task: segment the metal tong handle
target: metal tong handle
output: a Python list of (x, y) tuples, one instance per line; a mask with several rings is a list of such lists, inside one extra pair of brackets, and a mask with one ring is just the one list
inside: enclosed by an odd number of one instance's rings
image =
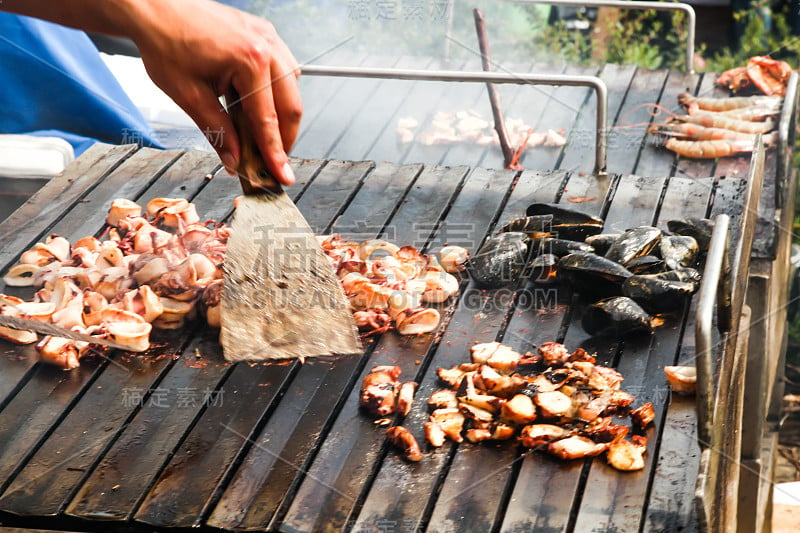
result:
[(713, 343), (712, 335), (715, 301), (718, 308), (718, 328), (723, 331), (731, 328), (730, 313), (731, 268), (729, 256), (730, 238), (730, 220), (727, 214), (719, 214), (716, 218), (703, 275), (703, 282), (699, 292), (695, 320), (696, 355), (695, 360), (697, 375), (696, 395), (698, 424), (698, 438), (701, 448), (707, 447), (711, 439), (711, 427), (713, 423), (713, 367), (712, 363)]
[(242, 101), (235, 89), (231, 88), (225, 95), (226, 108), (238, 135), (240, 146), (240, 156), (237, 171), (244, 194), (255, 194), (269, 191), (278, 194), (282, 191), (282, 187), (274, 177), (270, 175), (266, 169), (259, 149), (252, 134), (251, 127), (242, 106)]

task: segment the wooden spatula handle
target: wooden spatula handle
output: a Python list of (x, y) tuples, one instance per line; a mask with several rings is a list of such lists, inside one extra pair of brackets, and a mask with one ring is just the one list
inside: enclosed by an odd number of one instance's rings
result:
[(245, 194), (251, 194), (262, 193), (267, 190), (277, 193), (281, 192), (282, 188), (275, 178), (268, 173), (259, 149), (252, 134), (249, 122), (244, 112), (240, 97), (232, 87), (225, 96), (227, 110), (236, 130), (240, 144), (240, 154), (239, 165), (237, 170), (242, 188)]

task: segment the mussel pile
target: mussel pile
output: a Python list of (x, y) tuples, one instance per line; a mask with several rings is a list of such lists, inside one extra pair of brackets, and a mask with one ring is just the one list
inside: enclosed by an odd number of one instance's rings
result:
[(467, 262), (467, 271), (480, 288), (497, 288), (514, 283), (525, 276), (540, 284), (559, 283), (594, 301), (583, 313), (582, 325), (589, 334), (621, 336), (638, 333), (651, 333), (664, 321), (659, 315), (683, 309), (688, 299), (699, 287), (701, 275), (697, 267), (702, 255), (708, 250), (714, 223), (708, 219), (692, 218), (668, 221), (668, 232), (652, 226), (634, 227), (620, 234), (602, 233), (604, 220), (553, 204), (536, 203), (528, 207), (526, 215), (507, 224), (485, 242)]

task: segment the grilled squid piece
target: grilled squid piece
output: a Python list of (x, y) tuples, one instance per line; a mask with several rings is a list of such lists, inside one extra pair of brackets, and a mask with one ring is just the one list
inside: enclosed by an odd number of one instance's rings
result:
[(452, 274), (458, 272), (463, 272), (467, 267), (465, 266), (469, 256), (467, 249), (460, 246), (455, 246), (451, 245), (442, 248), (439, 253), (441, 267), (447, 272)]
[(361, 385), (359, 403), (361, 408), (378, 416), (386, 416), (394, 412), (397, 404), (397, 396), (399, 385), (398, 380), (401, 370), (399, 366), (377, 366), (372, 369), (364, 378)]
[(416, 382), (405, 382), (400, 385), (397, 397), (397, 402), (396, 411), (404, 416), (408, 415), (412, 406), (415, 392), (418, 385)]
[(131, 217), (141, 217), (142, 209), (140, 205), (128, 199), (116, 199), (112, 201), (106, 218), (106, 222), (109, 226), (118, 227), (121, 220)]
[(392, 321), (389, 315), (379, 310), (361, 310), (353, 312), (353, 316), (355, 324), (360, 331), (363, 331), (362, 336), (368, 336), (382, 333), (389, 330), (392, 325)]
[(399, 247), (397, 245), (381, 239), (370, 239), (359, 244), (357, 249), (358, 257), (362, 260), (366, 260), (371, 259), (373, 254), (380, 251), (384, 251), (393, 256), (399, 251)]
[(500, 372), (510, 374), (517, 368), (521, 359), (521, 354), (512, 349), (508, 346), (495, 341), (495, 342), (482, 343), (471, 346), (471, 357), (473, 362), (482, 364), (486, 364)]
[(11, 267), (3, 277), (3, 281), (7, 286), (14, 287), (25, 287), (34, 285), (34, 276), (39, 268), (36, 264), (18, 264)]
[(548, 444), (547, 450), (550, 454), (566, 460), (577, 459), (599, 455), (607, 449), (608, 444), (599, 444), (585, 437), (579, 436), (571, 436), (563, 439), (557, 440)]
[(124, 321), (119, 321), (115, 322), (109, 322), (105, 326), (108, 336), (118, 343), (125, 346), (129, 351), (140, 352), (146, 351), (149, 347), (149, 336), (152, 329), (152, 325), (146, 322)]
[(424, 280), (426, 284), (426, 288), (422, 295), (422, 301), (429, 303), (440, 303), (445, 301), (458, 292), (459, 288), (459, 280), (453, 275), (443, 271), (427, 271), (420, 279)]
[(156, 198), (147, 203), (146, 209), (147, 213), (166, 227), (173, 228), (177, 228), (199, 222), (199, 218), (194, 205), (185, 199)]
[(451, 389), (440, 389), (432, 393), (428, 401), (428, 406), (434, 409), (447, 408), (457, 408), (458, 404), (457, 396), (455, 391)]
[(143, 285), (138, 288), (130, 290), (123, 293), (120, 299), (111, 306), (135, 313), (143, 317), (146, 322), (153, 322), (163, 314), (164, 308), (162, 301), (148, 285)]
[(418, 335), (432, 332), (438, 327), (440, 320), (440, 314), (436, 309), (428, 308), (418, 308), (404, 311), (395, 318), (397, 332), (403, 335)]
[(219, 279), (213, 281), (206, 286), (202, 292), (201, 299), (205, 312), (206, 321), (211, 328), (221, 328), (221, 307), (220, 305), (223, 287), (223, 281)]
[(160, 301), (164, 311), (153, 321), (153, 326), (159, 329), (177, 329), (181, 328), (194, 309), (193, 302), (180, 301), (173, 298), (161, 296)]
[(531, 449), (545, 446), (554, 441), (568, 436), (568, 431), (560, 426), (549, 424), (534, 424), (523, 427), (520, 434), (520, 441), (524, 447)]
[[(0, 338), (19, 344), (30, 344), (37, 341), (38, 337), (35, 332), (24, 330), (19, 330), (3, 326), (0, 326)], [(16, 306), (23, 303), (19, 298), (0, 294), (0, 314), (10, 316), (20, 316)]]
[(79, 359), (82, 349), (88, 344), (68, 339), (59, 337), (45, 336), (36, 347), (42, 361), (48, 363), (58, 366), (66, 370), (70, 370), (79, 366)]
[(420, 461), (422, 458), (421, 450), (414, 436), (409, 430), (402, 426), (395, 426), (386, 430), (386, 435), (390, 442), (392, 444), (401, 450), (405, 459), (409, 461), (416, 462)]
[(549, 366), (560, 366), (567, 362), (570, 358), (571, 354), (563, 344), (555, 342), (547, 342), (538, 347), (538, 353), (543, 356), (545, 363)]
[(88, 291), (83, 294), (83, 303), (82, 314), (83, 322), (89, 327), (101, 324), (102, 320), (102, 311), (108, 307), (109, 303), (107, 299), (102, 294), (92, 291)]
[[(449, 408), (447, 409), (437, 409), (431, 414), (427, 423), (425, 424), (426, 428), (426, 434), (430, 431), (434, 436), (438, 435), (438, 431), (455, 442), (459, 443), (463, 442), (462, 432), (466, 418), (459, 408)], [(428, 429), (429, 425), (435, 425), (439, 427)], [(433, 441), (429, 440), (433, 446), (438, 446)]]
[(540, 392), (536, 394), (534, 400), (541, 414), (545, 418), (557, 418), (571, 415), (573, 411), (573, 403), (570, 397), (559, 391), (551, 391), (547, 392)]
[(606, 458), (609, 464), (616, 469), (624, 471), (631, 471), (640, 470), (645, 468), (644, 453), (646, 452), (647, 440), (645, 437), (634, 435), (631, 441), (621, 439), (609, 445)]
[(51, 302), (23, 302), (15, 306), (21, 318), (45, 322), (49, 322), (57, 307)]
[(54, 260), (62, 262), (67, 261), (71, 256), (71, 245), (67, 239), (56, 234), (52, 234), (46, 239), (44, 243), (37, 243), (32, 250), (38, 251), (49, 256)]

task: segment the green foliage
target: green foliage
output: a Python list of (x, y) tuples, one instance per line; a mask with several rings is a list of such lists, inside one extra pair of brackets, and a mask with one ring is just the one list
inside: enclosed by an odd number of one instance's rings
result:
[[(752, 3), (751, 9), (735, 13), (734, 20), (743, 27), (743, 31), (738, 49), (734, 50), (726, 48), (715, 53), (707, 58), (707, 71), (720, 72), (739, 66), (745, 66), (750, 57), (760, 55), (769, 55), (774, 58), (787, 60), (791, 64), (796, 65), (800, 54), (800, 37), (792, 34), (787, 18), (791, 7), (789, 3), (772, 6), (765, 0), (757, 0)], [(771, 22), (769, 29), (765, 22), (768, 18)]]

